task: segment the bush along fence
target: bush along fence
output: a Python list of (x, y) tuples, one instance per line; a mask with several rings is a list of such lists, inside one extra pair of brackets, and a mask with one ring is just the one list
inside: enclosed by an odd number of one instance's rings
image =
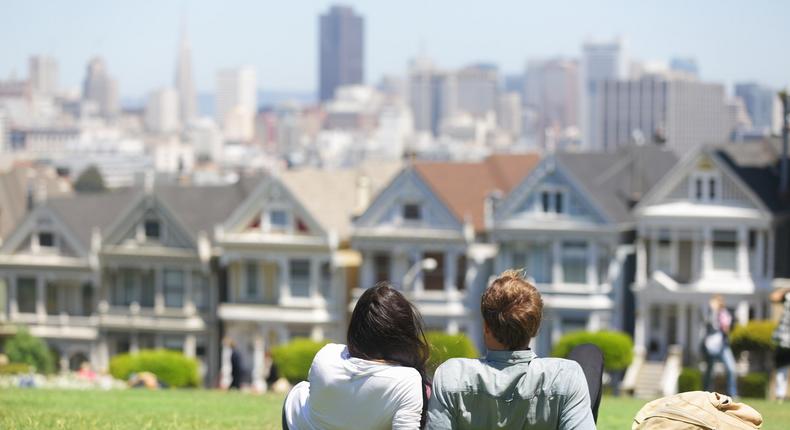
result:
[(186, 356), (179, 351), (161, 350), (142, 350), (135, 354), (120, 354), (113, 357), (110, 362), (110, 374), (117, 379), (126, 380), (133, 374), (138, 374), (142, 372), (149, 372), (156, 375), (157, 379), (166, 386), (175, 388), (190, 387), (197, 387), (199, 383), (198, 362), (194, 359)]

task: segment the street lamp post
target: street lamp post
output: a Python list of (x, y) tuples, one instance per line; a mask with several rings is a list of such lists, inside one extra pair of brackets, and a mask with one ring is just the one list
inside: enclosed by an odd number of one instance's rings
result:
[(407, 271), (403, 278), (402, 283), (404, 290), (410, 289), (417, 276), (421, 271), (425, 271), (429, 272), (435, 270), (438, 266), (437, 261), (433, 258), (425, 258), (415, 262)]

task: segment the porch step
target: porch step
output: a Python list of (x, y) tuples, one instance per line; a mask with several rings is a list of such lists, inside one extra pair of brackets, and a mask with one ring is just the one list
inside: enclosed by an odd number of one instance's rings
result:
[(664, 364), (660, 362), (644, 362), (641, 367), (637, 376), (636, 383), (634, 389), (634, 396), (638, 398), (653, 399), (661, 397), (662, 393), (661, 385), (661, 381), (664, 370)]

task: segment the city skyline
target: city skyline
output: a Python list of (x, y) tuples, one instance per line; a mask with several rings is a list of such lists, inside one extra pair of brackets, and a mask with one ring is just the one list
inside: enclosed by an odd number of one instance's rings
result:
[[(366, 83), (376, 83), (384, 75), (404, 75), (410, 59), (422, 53), (432, 58), (442, 67), (457, 67), (479, 61), (495, 62), (505, 74), (522, 73), (528, 59), (558, 56), (579, 57), (582, 43), (589, 37), (606, 40), (618, 35), (626, 38), (629, 57), (644, 60), (670, 60), (673, 56), (694, 57), (700, 66), (703, 79), (724, 83), (730, 91), (735, 82), (754, 81), (777, 88), (790, 84), (790, 56), (779, 54), (787, 49), (782, 43), (790, 38), (790, 29), (780, 21), (790, 13), (790, 4), (752, 4), (747, 15), (736, 2), (717, 2), (714, 9), (709, 1), (685, 5), (675, 2), (636, 7), (624, 2), (608, 2), (605, 6), (574, 3), (574, 17), (567, 14), (569, 3), (534, 6), (513, 2), (498, 2), (497, 7), (469, 3), (452, 9), (455, 3), (390, 5), (359, 1), (345, 2), (366, 19)], [(259, 90), (316, 92), (318, 71), (318, 17), (335, 2), (321, 1), (306, 7), (278, 8), (243, 2), (219, 5), (205, 2), (190, 2), (163, 5), (151, 2), (106, 5), (89, 1), (65, 4), (47, 4), (47, 14), (41, 14), (41, 3), (33, 2), (6, 4), (6, 11), (17, 17), (0, 30), (2, 39), (16, 41), (0, 59), (0, 77), (26, 77), (28, 56), (41, 54), (53, 56), (59, 63), (61, 87), (77, 89), (84, 78), (85, 64), (94, 56), (104, 56), (110, 73), (119, 81), (120, 97), (140, 99), (154, 89), (171, 85), (176, 66), (181, 17), (187, 18), (196, 88), (200, 93), (213, 92), (217, 70), (250, 64), (258, 73)]]

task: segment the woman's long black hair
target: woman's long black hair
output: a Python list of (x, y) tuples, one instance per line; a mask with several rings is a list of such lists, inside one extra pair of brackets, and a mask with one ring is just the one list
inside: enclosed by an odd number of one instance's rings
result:
[(348, 328), (347, 341), (349, 352), (352, 357), (370, 360), (383, 360), (414, 368), (419, 372), (422, 380), (423, 410), (422, 408), (421, 428), (425, 426), (428, 399), (427, 392), (430, 382), (427, 377), (425, 367), (429, 354), (429, 348), (424, 334), (421, 316), (410, 302), (387, 282), (380, 282), (363, 293), (354, 308)]

